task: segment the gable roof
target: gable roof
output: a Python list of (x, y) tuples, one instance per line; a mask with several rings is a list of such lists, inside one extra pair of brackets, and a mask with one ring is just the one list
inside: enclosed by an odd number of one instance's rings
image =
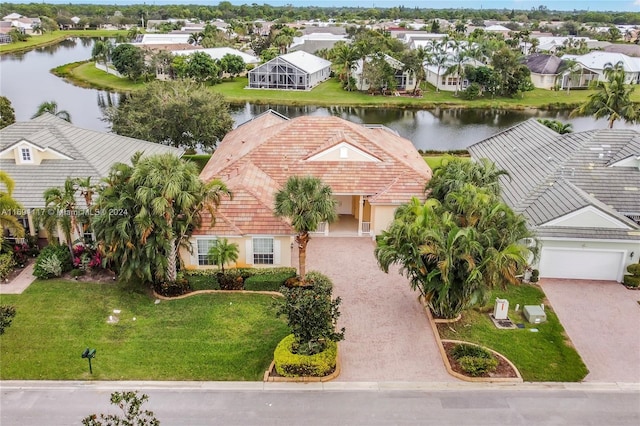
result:
[(553, 55), (539, 54), (533, 54), (525, 58), (523, 62), (532, 73), (541, 74), (558, 74), (559, 70), (562, 66), (564, 61), (557, 57)]
[[(222, 222), (217, 221), (214, 227), (207, 226), (207, 219), (195, 234), (237, 235), (238, 230), (243, 234), (291, 234), (291, 228), (285, 220), (275, 218), (272, 213), (274, 196), (290, 176), (314, 175), (332, 188), (334, 194), (345, 194), (362, 195), (372, 204), (396, 205), (407, 201), (413, 196), (421, 196), (425, 184), (431, 176), (431, 171), (411, 142), (382, 127), (367, 127), (336, 117), (305, 116), (289, 119), (271, 110), (227, 133), (201, 174), (201, 178), (206, 181), (219, 178), (226, 182), (234, 195), (233, 200), (224, 200), (219, 208)], [(323, 153), (330, 151), (343, 142), (354, 150), (376, 160), (344, 161)]]
[(293, 52), (281, 55), (277, 58), (284, 60), (294, 66), (310, 74), (312, 74), (331, 66), (331, 62), (309, 53), (302, 51)]
[[(523, 214), (540, 235), (575, 235), (577, 231), (570, 231), (566, 228), (544, 228), (545, 223), (585, 207), (590, 206), (637, 231), (640, 227), (625, 215), (640, 214), (640, 170), (636, 167), (612, 167), (611, 162), (617, 158), (627, 156), (639, 148), (640, 133), (636, 131), (627, 129), (603, 129), (560, 135), (533, 119), (524, 122), (469, 147), (469, 151), (474, 158), (487, 158), (509, 172), (510, 178), (501, 178), (503, 200), (516, 211)], [(594, 235), (585, 230), (583, 237)], [(640, 239), (639, 235), (629, 238)]]
[(603, 70), (608, 63), (614, 65), (621, 61), (625, 72), (640, 72), (640, 58), (631, 57), (621, 53), (600, 51), (593, 51), (583, 55), (564, 55), (563, 59), (567, 58), (572, 59), (580, 63), (589, 69), (594, 70)]
[(27, 122), (17, 122), (0, 130), (0, 152), (5, 152), (16, 146), (21, 142), (26, 141), (44, 151), (52, 151), (59, 154), (57, 159), (43, 159), (39, 165), (28, 165), (16, 164), (14, 159), (0, 159), (0, 169), (8, 173), (16, 183), (14, 197), (26, 208), (43, 207), (43, 193), (47, 188), (63, 186), (66, 177), (91, 177), (94, 182), (107, 175), (111, 165), (118, 162), (129, 163), (130, 159), (136, 152), (141, 151), (148, 155), (170, 152), (177, 154), (182, 153), (178, 149), (155, 143), (121, 136), (111, 133), (105, 133), (80, 128), (50, 114), (44, 114)]

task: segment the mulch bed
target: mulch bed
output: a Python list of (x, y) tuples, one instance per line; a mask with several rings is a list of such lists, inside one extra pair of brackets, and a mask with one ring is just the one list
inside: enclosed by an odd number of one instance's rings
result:
[(8, 275), (6, 279), (7, 281), (3, 280), (2, 279), (1, 284), (10, 284), (29, 264), (31, 260), (30, 258), (23, 266), (24, 267), (15, 267), (12, 272)]
[(116, 276), (114, 272), (107, 270), (101, 270), (97, 271), (92, 271), (83, 275), (77, 277), (73, 277), (70, 272), (63, 274), (61, 278), (69, 280), (73, 280), (81, 282), (103, 283), (114, 283), (117, 281), (114, 279)]
[[(516, 373), (509, 363), (501, 356), (493, 354), (498, 360), (498, 364), (497, 368), (494, 372), (476, 377), (499, 378), (516, 378), (518, 377)], [(461, 369), (459, 362), (452, 357), (451, 352), (456, 343), (446, 342), (442, 342), (450, 364), (452, 369), (459, 374), (470, 377)]]

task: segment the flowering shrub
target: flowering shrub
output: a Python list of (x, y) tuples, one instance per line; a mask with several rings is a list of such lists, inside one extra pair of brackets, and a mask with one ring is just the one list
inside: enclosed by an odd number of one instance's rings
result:
[(30, 247), (24, 243), (22, 244), (16, 244), (13, 248), (13, 257), (17, 265), (22, 265), (26, 263), (28, 258), (31, 251)]
[(73, 247), (73, 258), (72, 260), (74, 268), (78, 268), (84, 271), (91, 269), (102, 268), (102, 257), (99, 251), (94, 247), (87, 245), (80, 244)]

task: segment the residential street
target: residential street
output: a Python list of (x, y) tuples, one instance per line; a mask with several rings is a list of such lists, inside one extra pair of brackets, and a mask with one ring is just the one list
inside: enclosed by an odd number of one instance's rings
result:
[(1, 426), (62, 425), (80, 425), (82, 418), (92, 413), (116, 413), (118, 409), (109, 405), (110, 392), (117, 390), (137, 390), (149, 394), (150, 400), (144, 407), (154, 411), (162, 425), (242, 425), (398, 425), (640, 425), (640, 387), (633, 385), (599, 384), (534, 384), (508, 385), (376, 382), (308, 384), (245, 382), (149, 382), (136, 384), (131, 382), (11, 382), (1, 382), (0, 421)]

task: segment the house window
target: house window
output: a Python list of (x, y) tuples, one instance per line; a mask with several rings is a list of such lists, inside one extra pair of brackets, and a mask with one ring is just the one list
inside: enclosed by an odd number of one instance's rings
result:
[(33, 160), (31, 150), (30, 148), (21, 148), (21, 161), (24, 163), (29, 163), (33, 162)]
[(274, 243), (273, 238), (253, 238), (253, 264), (274, 264)]
[(348, 158), (348, 148), (346, 147), (340, 147), (340, 158)]
[(203, 266), (207, 265), (211, 265), (208, 258), (208, 253), (211, 247), (215, 246), (218, 239), (212, 238), (210, 239), (197, 239), (197, 249), (198, 265)]

